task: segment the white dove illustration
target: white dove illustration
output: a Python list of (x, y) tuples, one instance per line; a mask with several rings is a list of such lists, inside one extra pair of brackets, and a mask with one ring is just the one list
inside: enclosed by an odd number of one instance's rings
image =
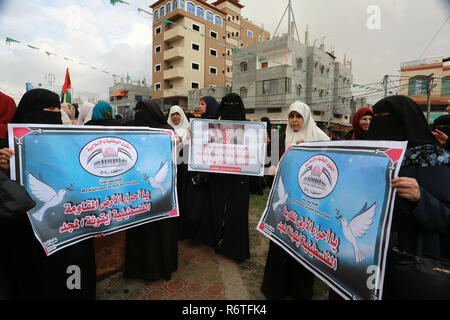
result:
[(29, 174), (29, 184), (32, 194), (40, 201), (44, 202), (44, 205), (37, 212), (33, 213), (33, 217), (38, 221), (41, 222), (46, 211), (46, 210), (59, 204), (63, 201), (64, 196), (67, 192), (63, 189), (57, 192), (52, 188), (46, 184), (36, 178), (31, 174)]
[(156, 188), (160, 190), (162, 195), (164, 194), (165, 190), (162, 186), (162, 184), (166, 178), (168, 174), (168, 162), (166, 161), (161, 167), (154, 177), (150, 177), (149, 180), (150, 183), (153, 188)]
[(281, 176), (278, 184), (278, 198), (279, 198), (278, 202), (274, 203), (273, 206), (273, 210), (275, 210), (279, 205), (283, 205), (287, 200), (289, 196), (285, 191), (284, 185)]
[(354, 250), (355, 258), (356, 262), (360, 262), (367, 257), (359, 250), (356, 239), (362, 237), (369, 229), (375, 215), (376, 203), (373, 203), (370, 208), (367, 208), (367, 204), (366, 202), (361, 211), (348, 223), (346, 219), (342, 218), (340, 221), (343, 231), (345, 237), (352, 245)]

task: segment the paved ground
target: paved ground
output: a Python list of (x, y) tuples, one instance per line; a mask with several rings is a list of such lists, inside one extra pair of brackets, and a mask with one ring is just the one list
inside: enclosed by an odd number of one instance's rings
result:
[[(102, 300), (266, 300), (260, 291), (269, 241), (260, 233), (256, 230), (256, 226), (264, 209), (269, 191), (267, 188), (262, 196), (251, 195), (249, 215), (251, 258), (241, 263), (236, 262), (214, 252), (212, 248), (198, 245), (192, 241), (186, 240), (179, 242), (179, 264), (177, 272), (173, 273), (170, 281), (157, 281), (149, 282), (133, 280), (125, 280), (120, 272), (99, 282), (97, 288), (97, 299)], [(328, 288), (317, 279), (315, 286), (315, 300), (327, 299)]]

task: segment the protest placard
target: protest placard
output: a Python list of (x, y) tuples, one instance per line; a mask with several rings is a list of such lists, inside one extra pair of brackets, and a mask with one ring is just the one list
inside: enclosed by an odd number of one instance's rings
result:
[(48, 255), (68, 246), (102, 233), (109, 234), (154, 221), (178, 216), (178, 203), (176, 189), (175, 139), (172, 130), (155, 130), (147, 128), (126, 127), (68, 126), (25, 124), (10, 124), (8, 129), (10, 148), (15, 151), (15, 157), (11, 159), (11, 178), (20, 182), (37, 204), (28, 214), (34, 233)]
[(191, 122), (192, 141), (189, 150), (189, 171), (209, 172), (246, 175), (259, 176), (264, 176), (264, 166), (266, 147), (265, 140), (266, 124), (261, 122), (241, 121), (209, 120), (194, 119)]
[(344, 298), (374, 300), (381, 299), (392, 212), (394, 204), (395, 191), (391, 187), (391, 179), (398, 175), (406, 147), (406, 142), (361, 141), (333, 142), (306, 143), (291, 147), (282, 157), (265, 210), (257, 228), (262, 233), (280, 246)]

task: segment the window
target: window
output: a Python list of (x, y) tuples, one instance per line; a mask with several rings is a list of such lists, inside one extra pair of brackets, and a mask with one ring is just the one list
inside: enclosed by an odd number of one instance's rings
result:
[(184, 9), (185, 8), (185, 4), (184, 0), (179, 0), (179, 5), (180, 9)]
[(441, 95), (450, 95), (450, 76), (447, 76), (442, 79)]
[(261, 68), (265, 69), (263, 68), (268, 68), (268, 62), (263, 62), (262, 61)]
[(157, 34), (161, 33), (161, 26), (157, 27), (155, 30), (155, 34)]
[(206, 14), (206, 20), (211, 22), (212, 23), (214, 22), (214, 18), (213, 14), (209, 11), (207, 11)]
[(197, 7), (197, 16), (202, 17), (200, 18), (204, 18), (204, 9), (200, 7)]
[(155, 21), (159, 20), (159, 10), (155, 10), (154, 14), (155, 20)]
[(217, 68), (213, 67), (209, 67), (209, 73), (212, 74), (217, 75)]
[(160, 15), (162, 18), (165, 14), (165, 7), (164, 6), (160, 8)]
[(161, 90), (161, 83), (156, 83), (155, 86), (155, 90)]
[(191, 89), (199, 89), (200, 84), (197, 82), (191, 81)]
[(267, 80), (263, 81), (263, 94), (269, 94), (271, 91), (271, 80)]
[(248, 64), (246, 62), (242, 62), (240, 65), (241, 72), (246, 72), (248, 69)]
[(247, 33), (248, 37), (253, 38), (253, 32), (251, 30), (247, 30)]
[(301, 96), (302, 90), (302, 86), (299, 84), (297, 84), (296, 89), (296, 94), (297, 96)]
[(196, 31), (200, 32), (200, 26), (194, 23), (192, 23), (192, 28), (195, 32)]
[(191, 13), (195, 15), (195, 5), (193, 3), (189, 2), (187, 2), (187, 12)]
[(426, 95), (427, 93), (428, 82), (428, 78), (424, 76), (417, 76), (412, 78), (411, 78), (409, 82), (409, 89), (408, 91), (409, 95)]
[(218, 38), (218, 34), (214, 31), (210, 30), (210, 36), (213, 38), (217, 39)]
[(285, 93), (291, 93), (291, 79), (289, 78), (285, 78)]
[(200, 65), (197, 63), (192, 63), (191, 66), (192, 69), (195, 70), (200, 70)]
[(215, 24), (219, 26), (222, 26), (222, 18), (219, 16), (215, 16)]
[(281, 113), (281, 108), (268, 108), (267, 111), (269, 113)]
[(325, 91), (321, 90), (319, 92), (319, 97), (322, 98), (323, 98), (323, 94), (324, 92)]
[(161, 52), (161, 45), (160, 45), (156, 47), (155, 48), (155, 53), (157, 53)]
[(157, 64), (159, 65), (155, 65), (155, 72), (157, 72), (161, 71), (161, 64)]
[(318, 111), (313, 111), (313, 115), (316, 116), (321, 116), (322, 112)]
[(213, 56), (217, 57), (218, 52), (217, 51), (217, 50), (210, 48), (210, 55)]
[(171, 11), (171, 3), (168, 3), (166, 6), (166, 12), (168, 15)]
[(192, 50), (199, 51), (200, 51), (200, 47), (199, 44), (193, 43), (192, 44)]
[(178, 0), (174, 0), (173, 3), (172, 7), (174, 11), (175, 10), (178, 8)]
[(240, 94), (241, 98), (246, 98), (248, 94), (248, 89), (245, 87), (241, 87), (240, 90)]
[(324, 69), (326, 68), (322, 65), (320, 68), (320, 71), (323, 76), (324, 73)]

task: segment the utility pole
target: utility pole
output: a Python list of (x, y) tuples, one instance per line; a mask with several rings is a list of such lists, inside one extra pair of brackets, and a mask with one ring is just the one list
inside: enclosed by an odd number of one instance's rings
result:
[(430, 124), (430, 120), (431, 104), (431, 93), (434, 88), (437, 85), (435, 84), (434, 83), (434, 73), (433, 73), (427, 77), (427, 123)]
[(385, 75), (383, 80), (385, 95), (386, 98), (388, 94), (388, 83), (389, 75)]
[(280, 26), (287, 12), (288, 14), (288, 35), (294, 37), (294, 32), (295, 30), (297, 36), (297, 40), (300, 41), (300, 38), (298, 32), (297, 26), (296, 24), (294, 12), (293, 12), (291, 0), (288, 0), (288, 5), (285, 10), (281, 19), (272, 37), (272, 39), (273, 39), (277, 33), (278, 29)]

